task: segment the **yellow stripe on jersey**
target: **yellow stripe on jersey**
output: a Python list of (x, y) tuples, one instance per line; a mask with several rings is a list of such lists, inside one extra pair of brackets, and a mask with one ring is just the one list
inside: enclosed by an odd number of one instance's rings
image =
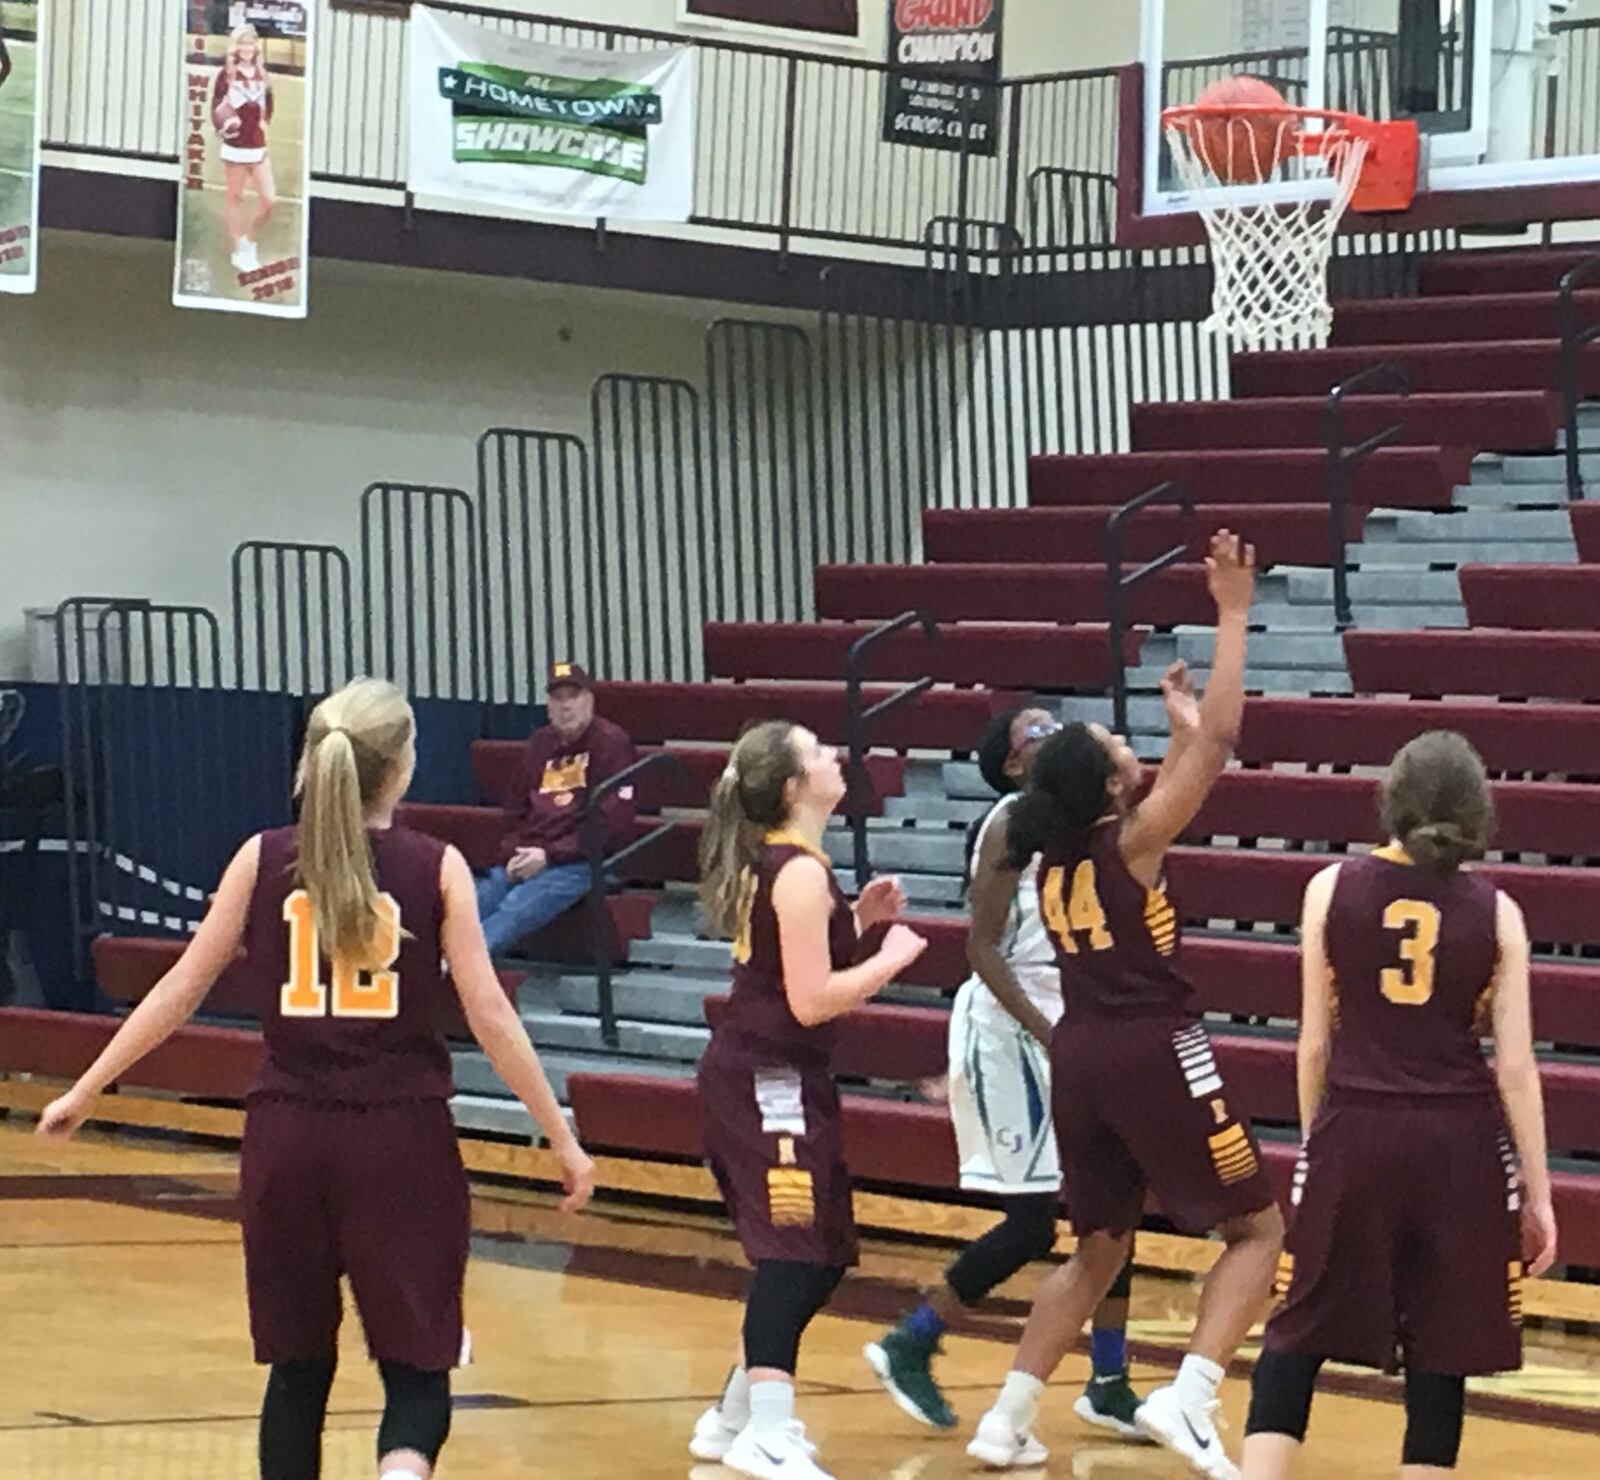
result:
[(774, 1227), (811, 1226), (815, 1220), (815, 1200), (812, 1174), (807, 1170), (779, 1167), (769, 1168), (767, 1176), (770, 1220)]
[(1242, 1126), (1236, 1123), (1207, 1139), (1219, 1180), (1225, 1185), (1231, 1185), (1248, 1179), (1258, 1171), (1258, 1163), (1254, 1150)]
[(1176, 912), (1161, 889), (1148, 889), (1144, 913), (1145, 923), (1157, 952), (1164, 956), (1172, 954), (1176, 947), (1178, 930)]
[(1279, 1257), (1274, 1286), (1274, 1297), (1281, 1302), (1287, 1298), (1293, 1283), (1295, 1267), (1295, 1256), (1287, 1251), (1282, 1251)]
[(1523, 1323), (1523, 1295), (1525, 1266), (1519, 1258), (1508, 1263), (1508, 1298), (1510, 1315), (1514, 1325), (1521, 1327)]
[(801, 849), (816, 858), (832, 871), (831, 861), (827, 854), (814, 845), (796, 831), (788, 829), (773, 829), (764, 834), (764, 843), (770, 845), (787, 845)]

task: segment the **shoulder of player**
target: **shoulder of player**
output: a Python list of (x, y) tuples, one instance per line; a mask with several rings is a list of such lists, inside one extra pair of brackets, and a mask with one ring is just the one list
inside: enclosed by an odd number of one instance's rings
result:
[(770, 887), (774, 902), (784, 901), (799, 904), (830, 895), (834, 876), (830, 864), (810, 849), (799, 844), (783, 843), (767, 843), (766, 848), (775, 850), (782, 849), (787, 855), (771, 859)]

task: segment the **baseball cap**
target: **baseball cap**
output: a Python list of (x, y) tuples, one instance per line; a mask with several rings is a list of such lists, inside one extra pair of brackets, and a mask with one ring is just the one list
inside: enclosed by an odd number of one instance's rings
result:
[(587, 672), (580, 664), (570, 661), (560, 661), (552, 664), (547, 678), (546, 689), (547, 693), (559, 687), (572, 686), (582, 690), (589, 690), (592, 686), (592, 680)]

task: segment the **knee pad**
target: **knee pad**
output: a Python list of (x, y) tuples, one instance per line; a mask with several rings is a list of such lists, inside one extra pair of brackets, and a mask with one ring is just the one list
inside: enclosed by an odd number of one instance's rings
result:
[(307, 1480), (320, 1474), (322, 1431), (336, 1363), (332, 1358), (285, 1362), (272, 1365), (261, 1410), (258, 1447), (261, 1480)]
[(446, 1371), (426, 1371), (395, 1363), (379, 1363), (380, 1371), (385, 1390), (386, 1402), (378, 1438), (378, 1459), (399, 1450), (411, 1450), (423, 1455), (431, 1465), (435, 1463), (449, 1435), (452, 1415), (451, 1406), (450, 1374)]
[(1451, 1469), (1457, 1465), (1464, 1418), (1464, 1378), (1433, 1373), (1408, 1373), (1405, 1384), (1406, 1428), (1403, 1453), (1403, 1464)]
[(1280, 1434), (1304, 1443), (1316, 1381), (1322, 1362), (1321, 1358), (1285, 1352), (1265, 1351), (1258, 1360), (1252, 1381), (1252, 1395), (1246, 1430), (1247, 1434), (1265, 1433)]
[(843, 1267), (821, 1266), (789, 1261), (765, 1260), (757, 1264), (747, 1300), (743, 1330), (746, 1369), (770, 1368), (793, 1375), (796, 1370), (800, 1341), (813, 1316), (822, 1309), (845, 1274)]

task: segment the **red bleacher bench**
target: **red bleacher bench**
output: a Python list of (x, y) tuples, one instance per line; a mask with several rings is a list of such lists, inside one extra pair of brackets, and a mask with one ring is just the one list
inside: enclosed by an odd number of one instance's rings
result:
[(1360, 693), (1442, 697), (1446, 695), (1487, 695), (1505, 699), (1544, 699), (1578, 701), (1600, 699), (1600, 633), (1564, 633), (1475, 630), (1389, 631), (1348, 630), (1343, 637), (1351, 684)]

